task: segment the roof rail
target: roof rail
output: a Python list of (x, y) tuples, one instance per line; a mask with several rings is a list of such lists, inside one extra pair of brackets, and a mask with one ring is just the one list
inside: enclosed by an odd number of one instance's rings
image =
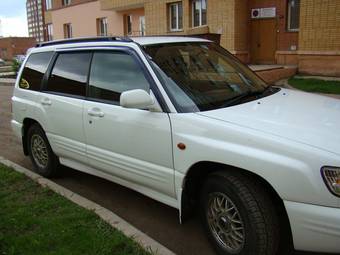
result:
[(36, 47), (41, 47), (55, 45), (71, 43), (91, 42), (105, 42), (114, 41), (129, 42), (133, 42), (133, 40), (128, 37), (118, 37), (120, 36), (112, 37), (103, 37), (97, 36), (99, 37), (85, 37), (66, 39), (52, 41), (42, 42), (37, 44)]

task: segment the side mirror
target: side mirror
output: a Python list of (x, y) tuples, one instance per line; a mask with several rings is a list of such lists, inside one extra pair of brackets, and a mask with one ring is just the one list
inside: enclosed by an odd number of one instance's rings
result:
[(121, 106), (126, 108), (143, 109), (147, 109), (151, 107), (155, 102), (151, 95), (146, 92), (145, 90), (139, 89), (133, 89), (135, 90), (131, 90), (123, 92), (120, 97), (120, 104)]

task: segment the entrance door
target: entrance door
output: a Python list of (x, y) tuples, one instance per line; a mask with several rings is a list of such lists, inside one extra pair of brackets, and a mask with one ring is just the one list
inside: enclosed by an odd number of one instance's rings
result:
[(251, 23), (251, 62), (255, 64), (275, 64), (276, 39), (277, 33), (276, 28), (276, 19), (259, 19), (257, 20), (252, 20)]

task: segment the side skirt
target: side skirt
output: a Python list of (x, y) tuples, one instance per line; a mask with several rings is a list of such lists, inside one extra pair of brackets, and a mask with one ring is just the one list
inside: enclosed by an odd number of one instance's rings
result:
[(70, 159), (64, 158), (60, 157), (62, 158), (59, 158), (61, 164), (79, 171), (83, 172), (102, 178), (113, 182), (118, 184), (136, 191), (157, 201), (165, 204), (174, 208), (179, 209), (178, 206), (179, 204), (177, 200), (173, 198), (143, 186), (133, 183), (117, 177), (115, 176), (110, 175), (97, 170), (78, 162), (74, 161)]

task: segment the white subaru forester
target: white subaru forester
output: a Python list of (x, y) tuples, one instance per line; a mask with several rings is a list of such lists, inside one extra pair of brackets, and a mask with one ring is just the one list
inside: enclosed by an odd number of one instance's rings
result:
[(30, 157), (38, 173), (47, 177), (57, 175), (60, 164), (116, 182), (178, 209), (182, 221), (196, 211), (200, 213), (206, 233), (218, 254), (275, 254), (279, 247), (288, 246), (291, 239), (295, 249), (299, 250), (340, 253), (340, 100), (269, 86), (224, 49), (209, 40), (184, 37), (147, 37), (135, 38), (105, 37), (75, 39), (42, 43), (30, 51), (19, 73), (12, 100), (13, 106), (12, 130), (22, 139), (24, 153)]

